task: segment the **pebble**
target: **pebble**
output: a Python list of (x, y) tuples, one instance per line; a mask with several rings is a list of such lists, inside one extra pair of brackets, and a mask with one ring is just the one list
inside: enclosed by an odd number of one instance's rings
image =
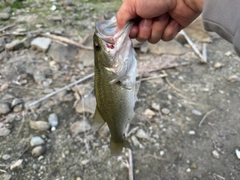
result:
[(78, 48), (72, 45), (70, 45), (66, 46), (55, 42), (53, 42), (50, 47), (48, 53), (48, 54), (51, 58), (53, 60), (57, 62), (67, 62), (75, 60), (77, 55), (78, 55)]
[(70, 127), (70, 131), (73, 137), (77, 135), (79, 133), (85, 132), (91, 129), (91, 125), (85, 120), (81, 120), (83, 121), (78, 121), (73, 123)]
[(45, 149), (43, 146), (37, 146), (33, 148), (32, 151), (32, 156), (34, 157), (38, 157), (44, 153)]
[(11, 106), (12, 108), (17, 105), (22, 104), (24, 102), (20, 99), (16, 98), (12, 101)]
[(219, 62), (215, 62), (213, 66), (215, 69), (218, 69), (223, 67), (223, 64)]
[(77, 177), (76, 180), (83, 180), (79, 177)]
[(166, 115), (168, 115), (170, 112), (171, 111), (167, 108), (162, 108), (161, 112)]
[(203, 113), (198, 110), (194, 109), (193, 111), (192, 109), (192, 112), (194, 115), (201, 116), (202, 114)]
[(212, 156), (217, 159), (219, 159), (219, 154), (217, 150), (213, 150), (212, 152)]
[(38, 145), (43, 145), (45, 143), (43, 139), (41, 137), (37, 136), (33, 137), (32, 137), (30, 141), (30, 142), (31, 147), (40, 146)]
[(147, 133), (142, 129), (138, 129), (137, 133), (136, 134), (137, 137), (143, 139), (148, 139), (149, 137)]
[(12, 157), (8, 154), (4, 154), (2, 157), (3, 160), (8, 160)]
[(8, 20), (10, 18), (10, 14), (8, 13), (0, 13), (0, 20)]
[(235, 152), (238, 159), (240, 159), (240, 153), (239, 149), (236, 149)]
[(23, 104), (18, 104), (20, 105), (16, 105), (13, 109), (13, 112), (21, 112), (23, 109)]
[(8, 128), (4, 127), (0, 127), (0, 136), (6, 136), (10, 134), (11, 132)]
[(58, 118), (56, 114), (55, 113), (51, 113), (48, 118), (48, 121), (51, 127), (57, 127), (58, 123)]
[(162, 149), (160, 152), (160, 156), (164, 156), (165, 153)]
[(48, 122), (44, 121), (30, 121), (30, 127), (33, 129), (41, 131), (46, 131), (50, 129), (50, 124)]
[(150, 109), (146, 109), (144, 112), (144, 116), (145, 114), (148, 118), (152, 118), (155, 114), (155, 112)]
[(195, 135), (197, 133), (193, 130), (191, 130), (187, 133), (190, 135)]
[(6, 44), (5, 47), (6, 50), (13, 50), (11, 51), (15, 50), (18, 50), (23, 47), (23, 42), (17, 39), (16, 39), (11, 42)]
[(56, 72), (60, 70), (61, 67), (60, 64), (55, 61), (51, 61), (50, 60), (49, 65), (52, 71)]
[(153, 107), (151, 108), (157, 111), (161, 110), (160, 109), (160, 105), (156, 103), (152, 103), (151, 107)]
[(36, 49), (40, 51), (46, 52), (50, 46), (51, 42), (52, 42), (51, 39), (43, 37), (38, 37), (34, 39), (33, 39), (31, 43), (31, 47), (34, 49)]
[(23, 159), (20, 159), (18, 160), (9, 167), (11, 168), (9, 169), (14, 170), (22, 168)]
[(35, 81), (37, 82), (37, 83), (45, 80), (46, 79), (46, 75), (44, 73), (37, 71), (38, 72), (34, 72), (33, 76)]
[(11, 111), (10, 107), (8, 103), (0, 103), (0, 113), (1, 115), (5, 115)]
[(236, 75), (232, 75), (228, 77), (227, 80), (231, 82), (234, 82), (238, 80), (240, 78)]

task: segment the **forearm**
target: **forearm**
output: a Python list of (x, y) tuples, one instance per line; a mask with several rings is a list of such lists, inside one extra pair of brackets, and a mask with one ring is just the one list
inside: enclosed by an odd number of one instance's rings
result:
[(205, 0), (204, 6), (203, 9), (203, 14), (202, 14), (204, 26), (207, 31), (213, 31), (217, 33), (222, 37), (230, 42), (234, 44), (234, 47), (239, 56), (240, 54), (240, 10), (239, 12), (240, 6), (240, 1), (238, 0)]

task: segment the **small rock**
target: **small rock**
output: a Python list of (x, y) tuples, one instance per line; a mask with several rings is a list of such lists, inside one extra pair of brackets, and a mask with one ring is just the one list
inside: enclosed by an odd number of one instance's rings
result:
[(161, 110), (160, 109), (160, 105), (156, 103), (152, 103), (152, 107), (151, 105), (152, 109), (153, 109), (157, 111)]
[(36, 49), (40, 51), (46, 52), (48, 49), (52, 41), (50, 40), (52, 39), (42, 37), (38, 37), (34, 39), (33, 39), (31, 43), (31, 47), (34, 49)]
[(148, 139), (149, 137), (146, 132), (142, 129), (138, 129), (137, 133), (136, 134), (137, 137), (143, 139)]
[(18, 104), (20, 105), (16, 105), (13, 109), (13, 112), (21, 112), (23, 109), (23, 104)]
[(43, 73), (38, 71), (33, 74), (34, 79), (37, 83), (40, 82), (44, 81), (46, 79), (46, 75)]
[(148, 117), (148, 118), (152, 118), (155, 114), (155, 112), (149, 109), (147, 109), (144, 111), (144, 115)]
[(218, 69), (223, 67), (223, 64), (219, 62), (215, 62), (213, 66), (215, 69)]
[(0, 20), (8, 20), (10, 18), (10, 14), (8, 13), (0, 13)]
[(193, 111), (192, 109), (192, 112), (194, 115), (201, 116), (202, 114), (203, 113), (198, 110), (194, 109)]
[(11, 106), (12, 108), (17, 105), (22, 104), (24, 102), (20, 99), (16, 98), (12, 101)]
[(212, 156), (217, 159), (219, 159), (219, 154), (217, 150), (213, 150), (212, 152)]
[(32, 156), (34, 157), (38, 157), (44, 153), (45, 149), (43, 146), (37, 146), (33, 148), (32, 152)]
[(70, 127), (70, 131), (73, 137), (77, 135), (78, 133), (85, 132), (91, 129), (91, 125), (85, 120), (81, 120), (83, 121), (78, 121), (73, 123)]
[(8, 128), (4, 127), (0, 127), (0, 136), (6, 136), (10, 134), (11, 132)]
[(96, 100), (94, 95), (92, 94), (88, 94), (90, 95), (85, 96), (79, 101), (77, 103), (75, 107), (75, 110), (79, 113), (88, 112), (93, 114), (95, 112), (96, 104)]
[(191, 172), (191, 169), (189, 168), (185, 171), (187, 172)]
[(10, 166), (11, 171), (12, 170), (21, 169), (22, 167), (22, 165), (23, 159), (20, 159), (18, 160)]
[(78, 53), (78, 48), (72, 45), (65, 46), (61, 44), (54, 42), (53, 42), (49, 49), (48, 53), (49, 55), (52, 59), (53, 60), (57, 62), (67, 62), (75, 60)]
[(168, 115), (170, 112), (171, 111), (167, 108), (162, 108), (161, 112), (166, 115)]
[(239, 149), (236, 149), (235, 152), (238, 159), (240, 159), (240, 153)]
[(163, 156), (165, 153), (162, 149), (160, 152), (160, 156)]
[(33, 129), (41, 131), (46, 131), (50, 129), (50, 124), (48, 122), (44, 121), (30, 121), (30, 127)]
[(227, 51), (225, 54), (227, 56), (229, 56), (233, 53), (231, 51)]
[(173, 96), (170, 94), (167, 95), (168, 100), (172, 100)]
[(8, 43), (5, 45), (5, 49), (10, 51), (11, 50), (18, 50), (23, 47), (23, 42), (17, 39), (13, 40), (12, 42)]
[(60, 64), (55, 61), (51, 61), (50, 60), (49, 65), (52, 71), (56, 72), (60, 70), (61, 67)]
[(228, 77), (227, 80), (231, 82), (234, 82), (238, 80), (240, 78), (236, 75), (232, 75)]
[(40, 146), (38, 145), (43, 145), (45, 143), (43, 139), (41, 137), (37, 136), (33, 137), (32, 137), (30, 141), (30, 142), (31, 147)]
[(83, 165), (85, 165), (91, 160), (87, 159), (86, 160), (82, 160), (81, 163)]
[(0, 113), (1, 115), (5, 115), (11, 111), (10, 107), (8, 103), (0, 103)]
[(12, 157), (8, 154), (4, 154), (2, 157), (3, 160), (8, 160)]
[(77, 177), (76, 180), (83, 180), (79, 177)]
[(197, 133), (193, 130), (191, 130), (187, 133), (190, 135), (195, 135)]
[(196, 169), (197, 167), (196, 163), (192, 162), (190, 166), (191, 169)]
[(86, 67), (93, 66), (94, 62), (93, 60), (94, 58), (93, 54), (94, 55), (91, 51), (86, 50), (82, 50), (80, 51), (78, 56), (79, 60), (81, 60), (85, 68)]
[(57, 127), (58, 123), (58, 118), (56, 114), (55, 113), (51, 113), (48, 118), (48, 121), (52, 128), (53, 127)]

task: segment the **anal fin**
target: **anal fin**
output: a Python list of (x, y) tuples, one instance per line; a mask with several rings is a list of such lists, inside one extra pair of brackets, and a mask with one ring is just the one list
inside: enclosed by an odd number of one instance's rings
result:
[(100, 113), (99, 112), (98, 108), (96, 106), (96, 108), (93, 118), (92, 130), (95, 132), (99, 130), (104, 124), (105, 122)]

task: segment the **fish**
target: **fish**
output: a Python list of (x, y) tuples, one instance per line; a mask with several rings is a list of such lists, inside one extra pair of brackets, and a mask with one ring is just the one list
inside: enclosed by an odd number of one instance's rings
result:
[(110, 143), (111, 155), (119, 155), (122, 151), (123, 147), (131, 149), (131, 145), (127, 140), (124, 133), (127, 125), (132, 120), (135, 115), (134, 110), (136, 99), (136, 81), (137, 61), (135, 57), (135, 52), (129, 35), (133, 22), (129, 22), (123, 29), (119, 30), (117, 29), (116, 16), (108, 20), (100, 20), (96, 22), (95, 31), (93, 38), (94, 54), (94, 90), (96, 98), (96, 109), (93, 118), (92, 130), (96, 131), (102, 127), (106, 122), (109, 128), (111, 136)]

